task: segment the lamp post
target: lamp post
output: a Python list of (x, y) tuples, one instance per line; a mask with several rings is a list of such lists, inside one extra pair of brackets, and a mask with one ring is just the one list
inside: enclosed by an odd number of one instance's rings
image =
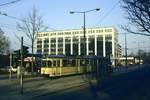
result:
[(125, 66), (127, 69), (128, 65), (127, 54), (127, 38), (126, 34), (128, 33), (125, 33), (125, 59), (126, 57), (125, 62)]
[(99, 11), (101, 9), (97, 8), (95, 9), (90, 10), (79, 12), (81, 11), (70, 11), (70, 14), (79, 13), (83, 14), (83, 26), (84, 40), (84, 51), (83, 51), (85, 54), (82, 55), (86, 55), (86, 26), (85, 23), (86, 25), (85, 15), (86, 13), (94, 11)]

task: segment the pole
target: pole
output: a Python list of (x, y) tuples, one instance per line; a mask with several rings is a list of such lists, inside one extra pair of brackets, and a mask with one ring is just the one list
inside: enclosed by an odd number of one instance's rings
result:
[[(83, 15), (83, 35), (84, 33), (83, 39), (84, 43), (83, 44), (83, 50), (81, 51), (81, 55), (85, 56), (89, 54), (87, 53), (86, 48), (86, 27), (85, 23), (86, 25), (85, 21), (86, 23), (85, 14), (92, 11), (99, 11), (101, 9), (97, 8), (95, 9), (89, 10), (81, 12), (79, 11), (80, 12), (75, 12), (71, 11), (70, 14), (78, 13), (82, 13)], [(85, 66), (84, 72), (86, 73), (87, 71), (87, 67)]]
[[(84, 45), (83, 56), (86, 56), (86, 30), (85, 26), (86, 28), (85, 23), (85, 12), (83, 12), (83, 27), (84, 39)], [(85, 71), (84, 69), (85, 73), (84, 71), (85, 75), (87, 71), (87, 66), (85, 66)], [(87, 61), (83, 62), (86, 63), (86, 62)]]
[(32, 57), (31, 68), (32, 66), (31, 71), (33, 74), (34, 70), (33, 65), (34, 67), (33, 60), (33, 54), (34, 50), (33, 49), (34, 49), (33, 44), (34, 46), (34, 41), (32, 40)]
[(12, 54), (10, 52), (10, 66), (12, 66)]
[(125, 65), (127, 69), (127, 41), (126, 32), (125, 34), (125, 58), (126, 56)]
[(20, 70), (21, 74), (20, 79), (20, 90), (21, 88), (20, 93), (23, 94), (23, 37), (21, 37), (21, 66)]
[(84, 39), (84, 53), (82, 54), (86, 55), (86, 30), (85, 26), (86, 28), (85, 23), (85, 12), (83, 12), (83, 27)]
[(12, 76), (11, 70), (12, 64), (12, 54), (10, 52), (10, 67), (9, 72), (10, 72), (9, 77), (10, 81)]
[(139, 66), (140, 64), (140, 57), (141, 59), (140, 54), (140, 43), (138, 41), (138, 50), (139, 62)]
[(147, 57), (147, 51), (145, 46), (145, 57)]

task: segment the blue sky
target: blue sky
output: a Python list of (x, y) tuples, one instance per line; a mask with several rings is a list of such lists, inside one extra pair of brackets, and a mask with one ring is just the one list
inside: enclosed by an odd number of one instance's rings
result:
[[(125, 18), (125, 12), (121, 9), (121, 5), (118, 0), (22, 0), (18, 2), (17, 3), (5, 6), (0, 7), (0, 11), (6, 13), (11, 16), (14, 16), (18, 18), (22, 18), (28, 15), (28, 14), (34, 6), (38, 9), (39, 13), (43, 16), (44, 24), (49, 27), (59, 30), (68, 29), (72, 29), (81, 28), (83, 24), (83, 15), (81, 14), (74, 14), (72, 15), (68, 13), (71, 11), (81, 11), (88, 10), (96, 8), (100, 8), (100, 12), (91, 12), (86, 14), (86, 27), (98, 27), (98, 26), (102, 27), (113, 26), (117, 28), (119, 32), (120, 33), (121, 33), (125, 32), (121, 29), (120, 30), (120, 25), (128, 24), (126, 23), (128, 22)], [(4, 16), (0, 16), (0, 26), (4, 31), (6, 34), (10, 39), (12, 43), (11, 44), (13, 49), (18, 48), (20, 45), (18, 41), (15, 37), (14, 33), (17, 34), (21, 34), (21, 33), (17, 31), (16, 26), (17, 20), (11, 19)], [(134, 34), (129, 34), (127, 35), (128, 41), (128, 47), (131, 48), (136, 48), (138, 43), (136, 42), (140, 42), (143, 48), (144, 47), (149, 46), (150, 48), (149, 41), (150, 43), (149, 37), (133, 35)], [(124, 47), (124, 35), (119, 33), (119, 43)], [(0, 4), (1, 4), (12, 1), (14, 0), (0, 0)]]

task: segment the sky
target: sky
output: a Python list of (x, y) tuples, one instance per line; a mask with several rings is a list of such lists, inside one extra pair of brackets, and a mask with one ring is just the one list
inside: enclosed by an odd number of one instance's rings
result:
[[(124, 11), (121, 7), (121, 0), (20, 0), (20, 1), (13, 4), (6, 5), (4, 6), (0, 6), (0, 12), (7, 13), (7, 15), (13, 16), (21, 19), (22, 18), (26, 17), (32, 9), (34, 7), (37, 9), (39, 14), (43, 16), (44, 25), (49, 27), (49, 31), (52, 31), (51, 28), (58, 30), (71, 29), (75, 29), (82, 28), (83, 24), (83, 15), (81, 14), (71, 14), (68, 12), (73, 11), (84, 11), (93, 9), (97, 8), (101, 8), (99, 12), (92, 12), (86, 13), (86, 27), (106, 27), (113, 26), (117, 28), (118, 30), (119, 35), (118, 36), (119, 42), (121, 45), (123, 49), (124, 47), (124, 34), (122, 33), (126, 33), (119, 27), (122, 25), (127, 25), (129, 21), (125, 19), (126, 15)], [(15, 34), (23, 35), (22, 34), (21, 32), (17, 31), (16, 24), (20, 21), (12, 19), (5, 16), (0, 15), (0, 26), (2, 29), (6, 34), (5, 35), (10, 39), (11, 43), (11, 48), (14, 49), (19, 48), (20, 46), (19, 40), (17, 39)], [(150, 47), (149, 41), (150, 43), (150, 41), (149, 37), (131, 34), (127, 34), (127, 37), (128, 51), (132, 52), (136, 52), (133, 50), (137, 50), (138, 45), (138, 43), (140, 48), (148, 47)], [(9, 2), (15, 0), (0, 0), (0, 5)]]

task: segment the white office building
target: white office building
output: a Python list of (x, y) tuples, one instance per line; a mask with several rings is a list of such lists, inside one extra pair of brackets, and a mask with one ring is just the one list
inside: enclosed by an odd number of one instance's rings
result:
[[(106, 57), (110, 57), (112, 60), (113, 65), (115, 65), (115, 59), (119, 57), (121, 53), (118, 53), (118, 52), (120, 48), (118, 45), (118, 32), (116, 28), (112, 27), (97, 27), (95, 28), (87, 28), (86, 31), (86, 38), (84, 41), (84, 36), (83, 29), (77, 29), (65, 30), (57, 31), (41, 32), (37, 34), (37, 44), (36, 42), (37, 52), (39, 54), (58, 55), (80, 55), (94, 55)], [(84, 45), (86, 41), (86, 52), (84, 46)]]

